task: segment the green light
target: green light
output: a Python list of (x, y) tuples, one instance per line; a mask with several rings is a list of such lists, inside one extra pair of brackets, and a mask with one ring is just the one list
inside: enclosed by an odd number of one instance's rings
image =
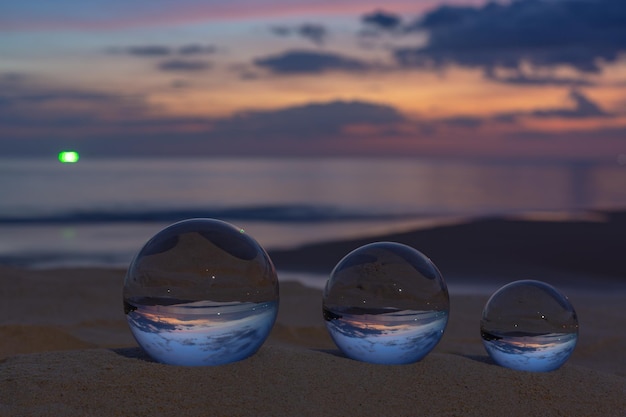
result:
[(78, 152), (72, 151), (63, 151), (59, 153), (58, 158), (61, 163), (74, 163), (78, 162), (79, 158), (79, 156)]

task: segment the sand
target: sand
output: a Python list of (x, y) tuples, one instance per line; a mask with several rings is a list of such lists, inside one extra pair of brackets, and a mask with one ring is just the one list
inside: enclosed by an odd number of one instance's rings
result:
[(515, 372), (458, 355), (433, 353), (419, 363), (402, 366), (382, 366), (351, 361), (328, 352), (269, 344), (248, 360), (212, 368), (184, 368), (146, 362), (128, 352), (99, 349), (41, 353), (14, 357), (3, 363), (0, 402), (0, 415), (52, 416), (93, 415), (126, 416), (180, 415), (191, 416), (318, 416), (322, 415), (343, 416), (417, 415), (438, 416), (624, 416), (624, 379), (571, 365), (554, 373), (538, 374)]
[[(568, 294), (580, 317), (580, 341), (570, 360), (559, 370), (547, 373), (532, 373), (509, 370), (495, 365), (484, 352), (478, 329), (481, 311), (489, 293), (451, 292), (451, 317), (443, 338), (430, 355), (416, 364), (391, 366), (366, 364), (346, 358), (336, 348), (325, 330), (321, 314), (321, 292), (292, 282), (281, 282), (281, 302), (278, 320), (269, 338), (257, 354), (241, 362), (216, 367), (198, 368), (175, 367), (152, 362), (139, 349), (128, 328), (122, 311), (121, 288), (125, 271), (113, 269), (77, 269), (31, 270), (0, 267), (0, 416), (208, 416), (320, 416), (419, 415), (430, 416), (626, 416), (626, 291), (612, 287), (587, 289), (579, 279)], [(331, 245), (300, 249), (323, 258), (344, 256)], [(599, 282), (617, 283), (609, 274), (598, 274)], [(285, 252), (278, 255), (280, 263), (289, 258)], [(550, 269), (566, 276), (568, 271), (561, 268)], [(342, 242), (343, 249), (359, 242)], [(528, 262), (527, 268), (537, 268), (536, 262)], [(292, 257), (306, 256), (295, 250)], [(406, 235), (419, 240), (419, 233)]]

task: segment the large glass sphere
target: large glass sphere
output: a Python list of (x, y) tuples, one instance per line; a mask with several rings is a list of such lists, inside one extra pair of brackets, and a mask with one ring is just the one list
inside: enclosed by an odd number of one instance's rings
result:
[(573, 352), (578, 338), (578, 319), (573, 307), (567, 298), (553, 287), (543, 282), (531, 280), (521, 280), (505, 285), (493, 294), (484, 307), (480, 328), (484, 346), (490, 357), (501, 366), (524, 371), (544, 372), (555, 370), (564, 364)]
[(419, 361), (433, 349), (442, 336), (448, 320), (449, 308), (449, 298), (446, 285), (436, 266), (420, 252), (406, 245), (390, 242), (377, 242), (360, 247), (343, 258), (332, 271), (323, 293), (323, 313), (327, 329), (339, 349), (350, 358), (366, 362), (382, 364), (404, 364)]
[(156, 361), (168, 364), (189, 366), (220, 365), (244, 359), (255, 353), (266, 339), (274, 323), (278, 310), (279, 290), (276, 272), (270, 258), (257, 242), (242, 230), (222, 221), (211, 219), (191, 219), (176, 223), (160, 231), (143, 246), (130, 265), (125, 280), (123, 294), (126, 317), (133, 335), (141, 347)]

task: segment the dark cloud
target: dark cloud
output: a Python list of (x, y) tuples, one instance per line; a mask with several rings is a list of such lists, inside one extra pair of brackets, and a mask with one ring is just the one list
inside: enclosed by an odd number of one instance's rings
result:
[(217, 121), (214, 125), (214, 135), (243, 136), (253, 136), (282, 138), (291, 137), (295, 139), (314, 136), (322, 138), (341, 133), (343, 128), (353, 125), (383, 125), (400, 123), (405, 121), (405, 117), (394, 108), (389, 106), (359, 101), (335, 101), (326, 103), (315, 103), (275, 110), (250, 112), (243, 113)]
[(610, 116), (610, 114), (605, 111), (597, 104), (588, 98), (580, 92), (576, 90), (571, 90), (569, 97), (575, 103), (573, 108), (558, 109), (536, 110), (531, 113), (532, 116), (544, 118), (549, 118), (553, 117), (560, 118), (573, 118), (604, 117)]
[[(242, 112), (231, 116), (218, 118), (156, 115), (158, 111), (147, 96), (109, 95), (103, 92), (55, 86), (22, 74), (0, 74), (0, 141), (4, 155), (53, 154), (61, 148), (75, 148), (87, 155), (280, 155), (302, 155), (315, 154), (372, 152), (372, 144), (382, 151), (409, 152), (413, 145), (419, 146), (420, 138), (464, 138), (459, 142), (479, 145), (494, 124), (513, 123), (520, 118), (561, 118), (574, 119), (614, 116), (579, 90), (570, 90), (571, 105), (483, 117), (460, 115), (441, 119), (417, 118), (409, 119), (392, 106), (360, 101), (336, 101), (306, 104), (272, 110)], [(505, 137), (545, 139), (574, 137), (581, 141), (603, 138), (623, 138), (623, 128), (588, 131), (568, 130), (557, 137), (541, 131), (530, 132), (521, 124)], [(405, 144), (408, 148), (395, 148), (394, 144)]]
[(475, 128), (484, 124), (485, 120), (481, 118), (477, 117), (467, 116), (455, 116), (457, 117), (452, 117), (439, 120), (436, 124), (455, 127), (468, 128)]
[(304, 24), (293, 26), (287, 26), (281, 25), (277, 26), (273, 26), (269, 29), (275, 36), (285, 37), (293, 35), (298, 35), (310, 41), (319, 46), (323, 44), (328, 36), (328, 29), (324, 26), (320, 24), (310, 23), (304, 23)]
[(561, 77), (552, 76), (530, 75), (519, 72), (513, 75), (500, 75), (488, 70), (484, 74), (491, 80), (502, 83), (520, 85), (543, 85), (564, 86), (575, 87), (592, 86), (594, 83), (583, 78)]
[(521, 118), (556, 119), (560, 118), (573, 119), (598, 118), (598, 117), (605, 118), (613, 117), (614, 114), (606, 111), (596, 103), (591, 100), (578, 90), (574, 89), (569, 92), (569, 98), (572, 102), (574, 106), (551, 108), (546, 108), (529, 111), (523, 111), (499, 113), (489, 116), (482, 117), (478, 116), (459, 115), (451, 117), (436, 119), (418, 119), (414, 121), (414, 127), (423, 132), (429, 134), (434, 134), (448, 128), (473, 130), (485, 126), (491, 126), (495, 124), (516, 124)]
[(0, 107), (4, 104), (10, 103), (14, 105), (18, 103), (42, 103), (40, 104), (59, 102), (107, 102), (114, 100), (113, 96), (101, 93), (66, 90), (52, 90), (48, 91), (35, 91), (31, 93), (26, 93), (19, 96), (8, 97), (0, 95)]
[(426, 45), (414, 48), (403, 47), (395, 50), (394, 56), (399, 64), (408, 67), (433, 68), (437, 69), (452, 65), (479, 68), (491, 73), (495, 68), (520, 69), (525, 62), (537, 68), (552, 68), (565, 65), (584, 73), (596, 73), (602, 70), (602, 62), (615, 62), (626, 49), (626, 3), (620, 0), (564, 0), (560, 1), (542, 0), (515, 0), (509, 3), (489, 3), (482, 7), (443, 6), (428, 13), (412, 25), (410, 29), (427, 33), (428, 39)]
[(4, 73), (0, 73), (0, 85), (4, 85), (5, 83), (9, 83), (20, 82), (26, 79), (27, 77), (26, 75), (18, 72), (6, 72)]
[(380, 10), (364, 15), (361, 19), (363, 23), (373, 26), (377, 29), (386, 30), (394, 30), (399, 28), (402, 22), (401, 17), (395, 14), (387, 12)]
[(144, 57), (148, 58), (155, 57), (164, 57), (178, 54), (186, 56), (192, 55), (211, 54), (217, 52), (217, 48), (213, 45), (189, 44), (177, 47), (173, 47), (165, 45), (145, 45), (133, 46), (125, 48), (111, 48), (107, 51), (111, 53), (119, 54), (121, 53), (139, 57)]
[(293, 32), (292, 28), (287, 26), (273, 26), (269, 29), (274, 35), (283, 37), (291, 35)]
[(10, 77), (0, 77), (0, 141), (7, 152), (31, 154), (58, 151), (59, 147), (72, 146), (78, 138), (88, 138), (101, 130), (116, 130), (123, 124), (147, 117), (149, 107), (142, 96), (118, 96), (100, 92), (48, 85), (41, 80), (27, 76), (21, 76), (17, 79)]
[(615, 116), (615, 114), (608, 112), (581, 92), (573, 88), (569, 93), (569, 98), (573, 105), (569, 107), (549, 108), (538, 109), (531, 111), (526, 111), (499, 113), (484, 119), (483, 122), (513, 123), (517, 122), (519, 118), (523, 117), (546, 118), (560, 118), (573, 119), (596, 118), (600, 117), (607, 118)]
[(183, 55), (190, 55), (211, 54), (217, 52), (217, 47), (213, 45), (208, 45), (190, 44), (188, 45), (183, 45), (177, 49), (177, 53)]
[(393, 107), (360, 101), (338, 101), (310, 104), (265, 111), (251, 111), (220, 118), (167, 116), (154, 116), (155, 110), (147, 97), (110, 96), (93, 91), (45, 86), (28, 77), (16, 83), (16, 76), (0, 76), (0, 140), (4, 154), (50, 154), (63, 147), (75, 148), (90, 154), (173, 154), (184, 155), (221, 154), (299, 154), (311, 152), (324, 152), (322, 144), (332, 144), (347, 141), (358, 141), (359, 133), (351, 133), (349, 128), (355, 126), (382, 128), (406, 122), (405, 117)]
[(362, 71), (370, 69), (370, 65), (360, 60), (333, 53), (326, 53), (310, 51), (290, 51), (277, 55), (255, 59), (254, 64), (259, 67), (267, 69), (274, 73), (283, 74), (310, 74), (321, 73), (329, 71)]
[(427, 13), (421, 18), (408, 27), (407, 30), (431, 30), (440, 27), (453, 26), (461, 24), (466, 20), (474, 17), (480, 13), (480, 9), (466, 6), (453, 6), (443, 5)]
[(0, 76), (0, 108), (40, 105), (48, 105), (58, 103), (74, 103), (78, 104), (101, 103), (108, 103), (116, 100), (115, 96), (100, 92), (47, 87), (40, 86), (35, 79), (25, 74), (15, 73), (2, 73)]
[(172, 59), (170, 60), (164, 61), (159, 64), (159, 69), (163, 71), (182, 72), (195, 72), (204, 71), (210, 68), (211, 66), (209, 62), (198, 60), (192, 60)]
[(318, 45), (323, 44), (328, 34), (327, 30), (324, 26), (317, 24), (304, 24), (298, 27), (298, 33), (303, 37), (310, 40), (314, 43)]
[(146, 57), (160, 57), (169, 55), (172, 53), (172, 49), (170, 47), (158, 45), (149, 45), (145, 46), (135, 46), (127, 48), (126, 51), (130, 55)]

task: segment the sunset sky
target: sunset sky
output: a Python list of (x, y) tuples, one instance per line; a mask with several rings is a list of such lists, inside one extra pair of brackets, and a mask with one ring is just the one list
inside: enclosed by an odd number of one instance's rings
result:
[(278, 0), (237, 1), (187, 0), (171, 1), (71, 0), (12, 2), (0, 0), (0, 143), (3, 155), (44, 155), (71, 148), (88, 155), (400, 155), (502, 157), (613, 160), (626, 153), (626, 2), (619, 0), (522, 0), (501, 2), (416, 0), (406, 1), (310, 1)]

